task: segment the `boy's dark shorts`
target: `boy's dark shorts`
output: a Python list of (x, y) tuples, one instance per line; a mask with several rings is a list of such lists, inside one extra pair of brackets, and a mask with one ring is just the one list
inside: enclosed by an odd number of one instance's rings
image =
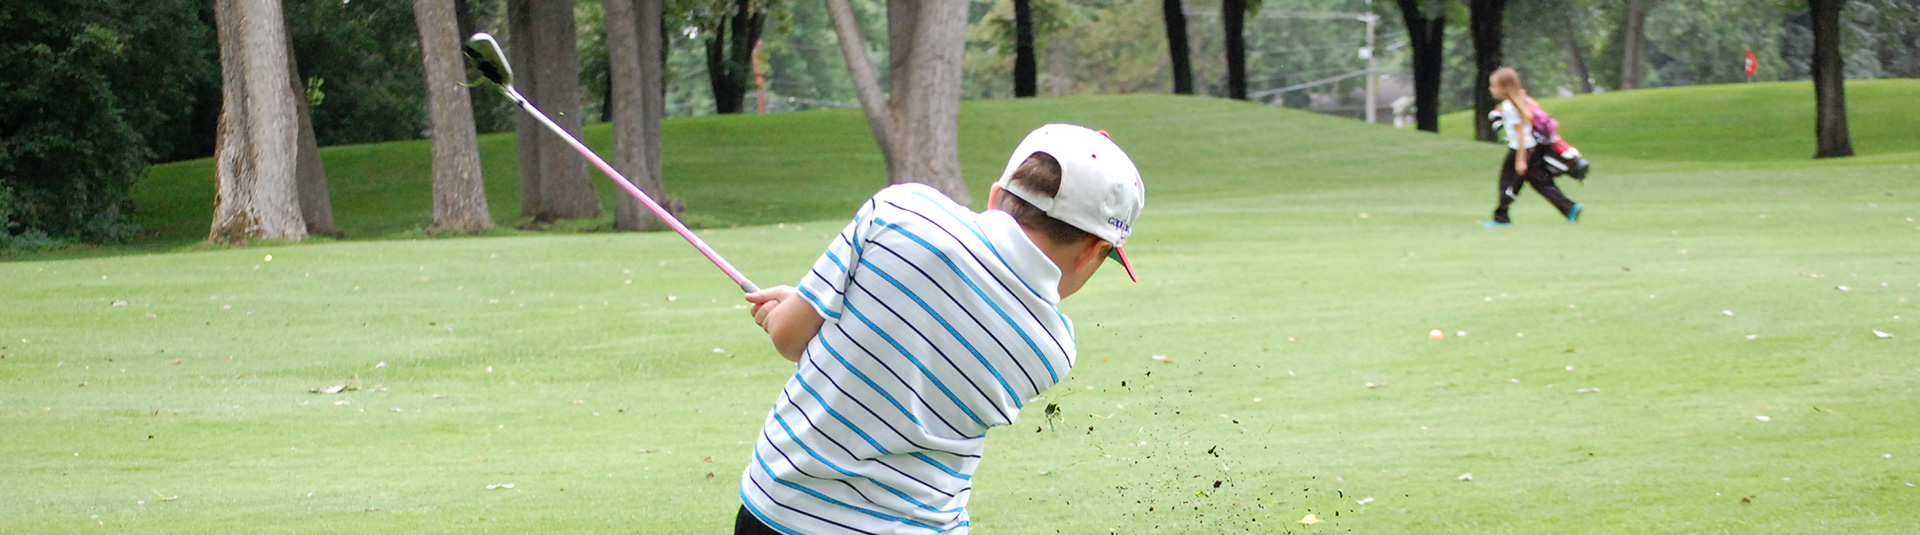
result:
[(782, 534), (763, 523), (742, 504), (737, 513), (734, 535), (782, 535)]

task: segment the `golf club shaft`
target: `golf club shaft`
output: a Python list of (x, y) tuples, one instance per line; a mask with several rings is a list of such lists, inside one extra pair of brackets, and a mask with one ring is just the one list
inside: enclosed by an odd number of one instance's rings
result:
[(497, 85), (508, 98), (571, 146), (577, 152), (594, 164), (601, 171), (632, 196), (640, 201), (659, 218), (670, 226), (736, 283), (746, 293), (756, 292), (760, 289), (684, 225), (598, 155), (535, 107), (510, 85)]

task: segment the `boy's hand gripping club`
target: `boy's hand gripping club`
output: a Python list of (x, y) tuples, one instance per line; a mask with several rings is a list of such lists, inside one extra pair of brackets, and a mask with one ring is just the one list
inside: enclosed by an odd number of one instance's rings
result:
[(477, 70), (496, 85), (507, 98), (569, 144), (574, 150), (594, 164), (607, 176), (632, 196), (639, 200), (657, 216), (677, 232), (736, 283), (746, 293), (758, 292), (759, 288), (750, 281), (678, 220), (605, 161), (535, 107), (512, 86), (512, 71), (497, 41), (489, 33), (474, 33), (466, 43), (463, 54), (474, 63)]

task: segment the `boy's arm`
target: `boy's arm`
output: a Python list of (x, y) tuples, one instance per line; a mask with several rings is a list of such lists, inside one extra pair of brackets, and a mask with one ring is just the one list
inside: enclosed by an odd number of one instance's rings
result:
[(869, 200), (841, 232), (830, 240), (826, 248), (799, 284), (799, 288), (783, 285), (745, 295), (746, 300), (752, 303), (754, 320), (765, 329), (778, 352), (790, 361), (799, 362), (811, 340), (818, 335), (826, 317), (839, 318), (844, 298), (843, 290), (849, 287), (853, 271), (859, 265), (862, 248), (856, 245), (863, 242), (860, 231), (869, 224), (879, 201)]
[(813, 337), (817, 335), (824, 321), (811, 304), (805, 301), (794, 287), (782, 285), (746, 295), (746, 300), (753, 304), (752, 313), (756, 322), (768, 333), (777, 351), (788, 360), (798, 362)]

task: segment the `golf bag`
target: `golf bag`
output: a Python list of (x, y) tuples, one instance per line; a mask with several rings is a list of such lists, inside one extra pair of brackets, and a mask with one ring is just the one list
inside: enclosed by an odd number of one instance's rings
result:
[[(1558, 122), (1544, 110), (1536, 110), (1531, 132), (1536, 148), (1547, 147), (1544, 159), (1550, 176), (1568, 175), (1577, 180), (1584, 180), (1590, 167), (1589, 161), (1581, 154), (1579, 150), (1560, 138), (1557, 133)], [(1494, 129), (1505, 138), (1504, 116), (1497, 108), (1488, 114)]]

